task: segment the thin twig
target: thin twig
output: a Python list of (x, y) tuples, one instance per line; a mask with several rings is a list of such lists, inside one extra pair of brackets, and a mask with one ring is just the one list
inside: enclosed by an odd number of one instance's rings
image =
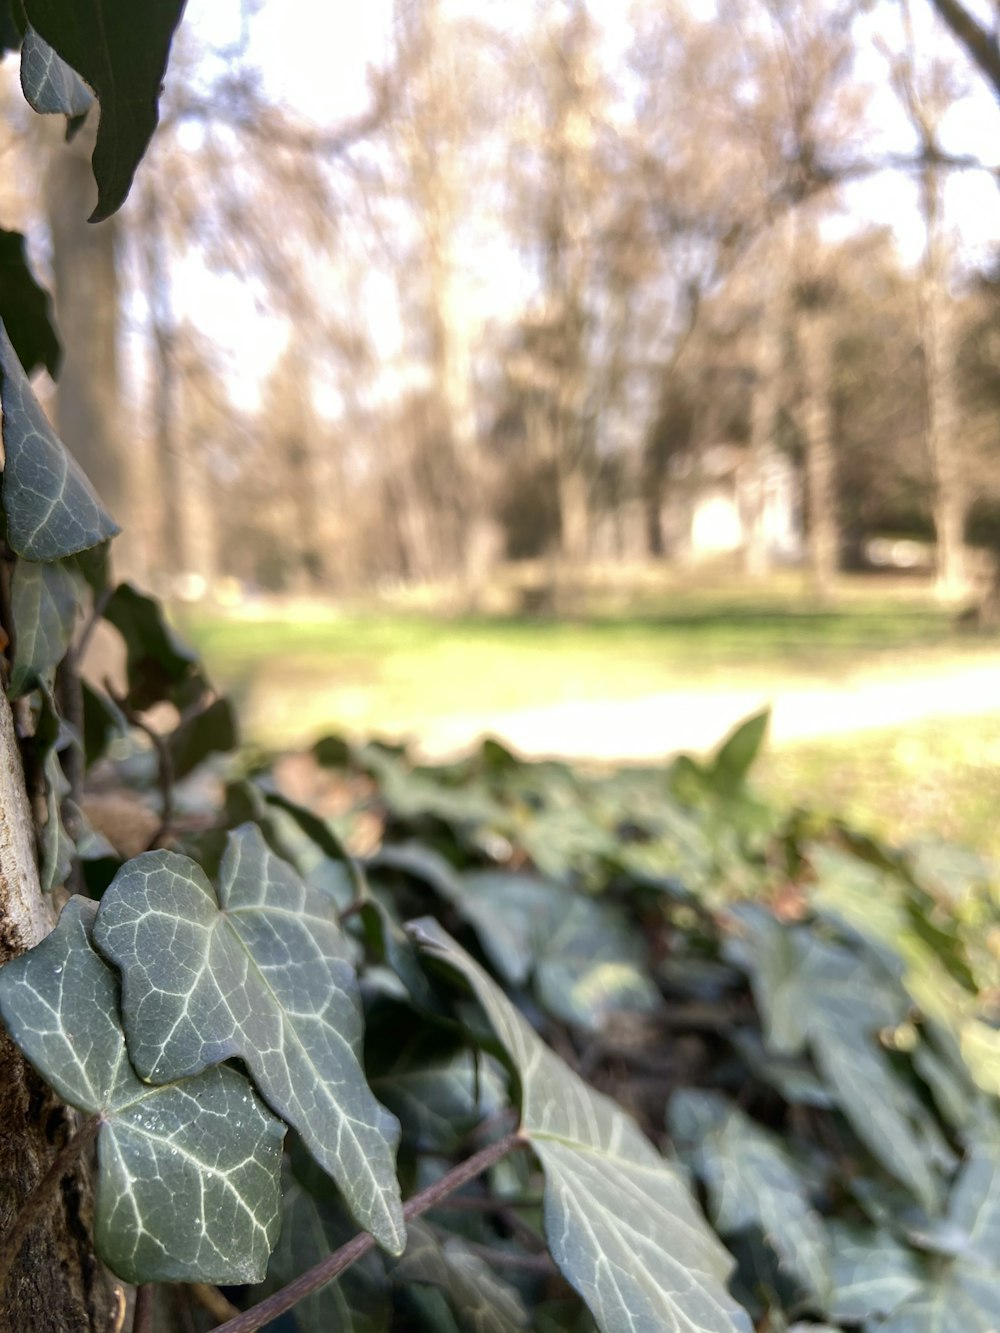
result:
[(203, 1283), (191, 1283), (188, 1288), (189, 1293), (197, 1303), (218, 1321), (230, 1320), (240, 1315), (239, 1309), (228, 1300), (218, 1287)]
[(110, 681), (105, 678), (104, 687), (111, 701), (120, 709), (129, 724), (141, 732), (150, 740), (157, 755), (158, 767), (158, 787), (161, 799), (161, 814), (160, 823), (149, 842), (147, 850), (154, 850), (169, 838), (173, 825), (173, 795), (174, 773), (173, 762), (166, 740), (138, 714), (130, 706), (126, 698), (116, 694)]
[[(253, 1333), (337, 1276), (374, 1247), (375, 1242), (371, 1234), (361, 1233), (276, 1293), (235, 1318), (217, 1327), (216, 1333)], [(403, 1215), (409, 1221), (423, 1214), (516, 1149), (528, 1144), (518, 1131), (494, 1143), (452, 1169), (444, 1176), (411, 1198), (404, 1206)]]
[(97, 1115), (87, 1120), (56, 1154), (45, 1173), (24, 1202), (19, 1212), (0, 1242), (0, 1293), (4, 1290), (12, 1267), (30, 1230), (46, 1213), (63, 1178), (70, 1173), (83, 1153), (96, 1137), (101, 1121)]

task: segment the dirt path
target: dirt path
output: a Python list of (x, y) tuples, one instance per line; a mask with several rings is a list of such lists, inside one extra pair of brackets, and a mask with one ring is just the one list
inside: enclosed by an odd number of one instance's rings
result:
[(898, 664), (850, 672), (842, 681), (782, 682), (778, 692), (756, 682), (745, 687), (686, 687), (633, 699), (569, 701), (536, 709), (426, 719), (420, 729), (419, 752), (428, 758), (441, 758), (469, 749), (482, 734), (492, 734), (526, 756), (610, 760), (652, 760), (679, 750), (703, 751), (712, 747), (738, 722), (766, 705), (772, 705), (771, 743), (775, 745), (885, 727), (901, 727), (913, 722), (962, 716), (1000, 715), (1000, 658), (999, 654), (968, 664), (968, 660), (912, 670)]

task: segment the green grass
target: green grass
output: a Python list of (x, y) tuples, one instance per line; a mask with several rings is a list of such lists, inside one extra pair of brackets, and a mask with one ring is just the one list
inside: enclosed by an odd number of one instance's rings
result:
[[(325, 732), (415, 736), (441, 718), (481, 719), (486, 731), (492, 714), (551, 706), (569, 700), (633, 699), (677, 689), (746, 687), (778, 694), (786, 681), (837, 681), (853, 670), (878, 666), (890, 670), (941, 667), (997, 651), (997, 642), (956, 634), (950, 614), (917, 595), (888, 595), (877, 582), (847, 584), (835, 610), (812, 607), (792, 585), (757, 591), (679, 587), (642, 597), (643, 615), (605, 614), (569, 621), (526, 618), (446, 618), (416, 612), (338, 613), (328, 608), (273, 609), (259, 618), (184, 612), (180, 626), (203, 654), (214, 679), (236, 698), (248, 740), (289, 749)], [(772, 749), (761, 763), (761, 780), (770, 797), (835, 812), (894, 840), (939, 834), (1000, 855), (994, 812), (1000, 802), (1000, 721), (1000, 716), (929, 723)]]
[(760, 758), (756, 781), (763, 795), (785, 807), (795, 803), (820, 812), (844, 817), (855, 827), (897, 844), (926, 839), (955, 841), (1000, 860), (1000, 715), (913, 724), (904, 729), (887, 729), (854, 736), (771, 748)]

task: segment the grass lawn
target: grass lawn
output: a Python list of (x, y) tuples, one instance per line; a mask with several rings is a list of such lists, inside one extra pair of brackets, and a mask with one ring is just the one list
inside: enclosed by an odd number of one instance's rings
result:
[[(906, 672), (984, 660), (997, 654), (997, 642), (955, 633), (952, 616), (909, 585), (894, 588), (873, 580), (846, 581), (835, 609), (815, 607), (788, 581), (763, 591), (734, 587), (699, 588), (680, 584), (658, 595), (643, 594), (641, 616), (607, 610), (575, 620), (448, 617), (391, 609), (364, 614), (308, 605), (262, 606), (227, 615), (187, 609), (179, 616), (180, 627), (202, 652), (214, 679), (237, 699), (248, 740), (288, 749), (332, 730), (364, 735), (418, 736), (437, 721), (458, 717), (477, 721), (488, 732), (492, 715), (582, 701), (638, 699), (679, 689), (766, 688), (772, 695), (793, 682), (837, 683), (858, 669)], [(773, 797), (836, 810), (895, 838), (939, 833), (1000, 854), (993, 816), (1000, 794), (1000, 671), (997, 714), (785, 745), (762, 760), (761, 780)]]

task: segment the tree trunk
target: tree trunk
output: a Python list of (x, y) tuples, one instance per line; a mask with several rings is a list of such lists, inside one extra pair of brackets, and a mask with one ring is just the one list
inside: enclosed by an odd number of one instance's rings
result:
[(920, 293), (921, 338), (924, 356), (926, 441), (934, 487), (933, 512), (936, 535), (936, 584), (938, 596), (945, 601), (959, 600), (967, 590), (965, 562), (964, 530), (967, 501), (954, 381), (953, 306), (947, 287), (947, 264), (940, 212), (940, 183), (936, 169), (926, 171), (923, 180), (923, 203), (927, 235)]
[[(118, 247), (120, 239), (119, 225), (115, 218), (93, 226), (86, 221), (97, 199), (90, 161), (94, 134), (85, 127), (71, 145), (58, 144), (47, 170), (46, 193), (54, 282), (55, 314), (64, 350), (55, 401), (56, 426), (63, 442), (79, 462), (109, 511), (127, 528), (141, 530), (137, 508), (142, 502), (142, 480), (136, 471), (136, 450), (123, 448), (120, 423)], [(126, 537), (116, 548), (116, 557), (132, 577), (145, 573), (141, 544)]]
[(823, 600), (832, 594), (839, 562), (839, 526), (837, 520), (837, 494), (831, 398), (832, 378), (831, 333), (828, 316), (822, 310), (808, 309), (801, 313), (799, 328), (799, 347), (802, 364), (803, 392), (800, 414), (801, 427), (805, 441), (806, 487), (808, 506), (808, 555), (814, 591)]
[[(20, 1333), (109, 1333), (125, 1294), (95, 1257), (90, 1242), (93, 1200), (88, 1170), (83, 1164), (64, 1183), (44, 1217), (29, 1231), (0, 1298), (0, 1328)], [(6, 1231), (74, 1127), (75, 1115), (65, 1109), (26, 1063), (6, 1034), (0, 1030), (0, 1234)], [(10, 706), (0, 691), (0, 964), (40, 942), (53, 926), (52, 904), (40, 892), (35, 857), (35, 841)]]

